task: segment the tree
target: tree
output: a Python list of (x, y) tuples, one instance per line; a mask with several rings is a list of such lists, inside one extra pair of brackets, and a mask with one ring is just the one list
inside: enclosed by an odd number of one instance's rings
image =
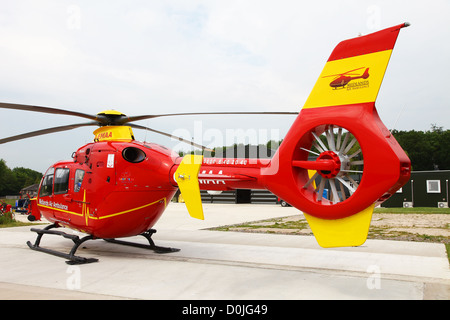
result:
[(443, 130), (443, 127), (438, 127), (433, 124), (431, 131), (426, 132), (427, 139), (431, 145), (432, 153), (432, 161), (434, 169), (450, 169), (450, 130)]
[(13, 190), (15, 189), (17, 182), (16, 178), (12, 172), (7, 166), (5, 161), (2, 159), (0, 159), (0, 195), (14, 194)]
[(42, 174), (34, 170), (20, 167), (21, 168), (15, 168), (12, 170), (8, 167), (3, 159), (0, 159), (0, 195), (14, 195), (19, 194), (20, 190), (24, 188), (33, 184), (39, 183), (42, 177)]
[(16, 176), (18, 186), (22, 187), (21, 188), (29, 186), (35, 184), (39, 183), (42, 177), (42, 174), (38, 172), (31, 169), (20, 167), (12, 169), (13, 174)]
[(400, 131), (394, 130), (393, 135), (408, 155), (411, 161), (413, 170), (416, 171), (435, 170), (439, 169), (441, 170), (450, 169), (450, 130), (446, 130), (433, 124), (430, 131), (425, 132), (412, 130), (410, 131)]

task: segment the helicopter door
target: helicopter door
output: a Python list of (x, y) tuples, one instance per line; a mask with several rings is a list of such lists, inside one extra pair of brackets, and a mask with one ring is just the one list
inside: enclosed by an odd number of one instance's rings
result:
[(67, 221), (69, 220), (69, 204), (71, 200), (68, 193), (69, 189), (69, 184), (70, 168), (56, 168), (54, 175), (53, 205), (53, 209), (55, 218)]
[(85, 176), (85, 171), (81, 169), (76, 169), (74, 173), (70, 174), (75, 176), (71, 176), (69, 188), (73, 188), (70, 193), (71, 195), (71, 204), (70, 202), (71, 207), (70, 211), (74, 212), (80, 215), (83, 215), (83, 206), (86, 204), (85, 199), (85, 183), (83, 183)]

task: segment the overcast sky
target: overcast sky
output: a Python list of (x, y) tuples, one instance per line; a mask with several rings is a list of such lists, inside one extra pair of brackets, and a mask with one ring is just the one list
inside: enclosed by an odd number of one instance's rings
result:
[[(341, 41), (408, 21), (412, 26), (401, 31), (377, 101), (378, 112), (387, 127), (402, 130), (429, 130), (432, 123), (450, 130), (450, 94), (449, 85), (450, 29), (447, 24), (450, 7), (449, 0), (415, 1), (356, 1), (238, 0), (216, 1), (212, 0), (144, 1), (22, 0), (12, 1), (0, 0), (0, 101), (62, 108), (92, 114), (108, 109), (116, 109), (128, 115), (212, 111), (300, 111), (333, 48)], [(258, 132), (257, 142), (282, 138), (294, 120), (294, 116), (198, 117), (155, 118), (138, 124), (186, 137), (211, 147), (231, 130)], [(62, 159), (69, 159), (72, 152), (94, 138), (89, 127), (0, 145), (0, 155), (11, 168), (23, 166), (43, 172), (53, 163)], [(26, 112), (0, 110), (0, 138), (53, 126), (83, 122), (83, 119)], [(137, 139), (157, 142), (172, 148), (189, 150), (189, 145), (181, 146), (178, 142), (143, 131), (134, 130)]]

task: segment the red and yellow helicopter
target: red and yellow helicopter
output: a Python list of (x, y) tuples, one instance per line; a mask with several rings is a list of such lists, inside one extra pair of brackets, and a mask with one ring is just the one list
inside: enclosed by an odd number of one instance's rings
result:
[[(184, 199), (189, 213), (193, 218), (204, 219), (199, 190), (267, 189), (304, 213), (318, 242), (322, 247), (355, 246), (363, 244), (366, 240), (374, 207), (387, 199), (408, 181), (410, 174), (410, 160), (378, 116), (375, 106), (375, 101), (400, 29), (409, 25), (405, 23), (378, 32), (341, 42), (333, 51), (304, 106), (272, 159), (248, 159), (206, 158), (196, 155), (188, 155), (182, 158), (170, 150), (158, 144), (136, 141), (132, 129), (144, 129), (171, 137), (172, 135), (132, 123), (136, 121), (164, 116), (181, 116), (187, 113), (158, 115), (127, 116), (120, 112), (109, 110), (94, 115), (54, 108), (4, 103), (0, 103), (0, 108), (75, 116), (88, 119), (89, 122), (50, 128), (2, 139), (0, 144), (26, 138), (88, 126), (100, 126), (94, 133), (94, 141), (79, 148), (72, 156), (72, 160), (55, 163), (46, 172), (40, 184), (38, 197), (33, 201), (33, 214), (37, 219), (41, 215), (53, 224), (43, 229), (31, 229), (38, 233), (35, 243), (28, 242), (29, 248), (67, 258), (69, 263), (90, 263), (98, 260), (74, 255), (80, 244), (90, 239), (102, 239), (121, 244), (141, 246), (162, 253), (178, 250), (156, 246), (151, 238), (154, 226), (179, 188)], [(359, 69), (361, 65), (371, 69), (370, 82), (354, 90), (334, 90), (326, 76), (331, 75), (342, 75)], [(56, 234), (73, 240), (74, 244), (69, 254), (41, 247), (41, 237), (47, 234)], [(115, 239), (143, 234), (148, 239), (149, 245), (135, 244)], [(66, 227), (88, 234), (83, 238), (54, 229)], [(329, 198), (322, 195), (325, 188), (330, 189)], [(178, 137), (182, 141), (205, 148)], [(242, 112), (237, 114), (255, 114)]]

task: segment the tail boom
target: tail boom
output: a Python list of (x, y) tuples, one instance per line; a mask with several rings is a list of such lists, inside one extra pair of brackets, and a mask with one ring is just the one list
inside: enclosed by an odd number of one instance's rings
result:
[[(262, 181), (261, 172), (262, 168), (268, 167), (271, 164), (269, 159), (228, 158), (204, 158), (202, 161), (201, 167), (198, 174), (199, 186), (200, 190), (205, 190), (226, 191), (240, 189), (266, 190), (266, 188)], [(171, 170), (172, 184), (176, 184), (174, 173), (178, 168), (180, 160), (179, 159)]]
[[(409, 25), (406, 23), (365, 36), (341, 42), (333, 51), (303, 108), (271, 160), (204, 158), (191, 172), (196, 172), (198, 180), (195, 193), (198, 204), (199, 190), (267, 189), (304, 213), (320, 245), (325, 247), (361, 245), (366, 240), (374, 207), (387, 199), (408, 181), (410, 176), (410, 160), (380, 119), (375, 107), (375, 102), (395, 43), (400, 29)], [(171, 172), (174, 184), (185, 182), (178, 179), (182, 170), (178, 161)], [(329, 195), (324, 194), (328, 187)]]

